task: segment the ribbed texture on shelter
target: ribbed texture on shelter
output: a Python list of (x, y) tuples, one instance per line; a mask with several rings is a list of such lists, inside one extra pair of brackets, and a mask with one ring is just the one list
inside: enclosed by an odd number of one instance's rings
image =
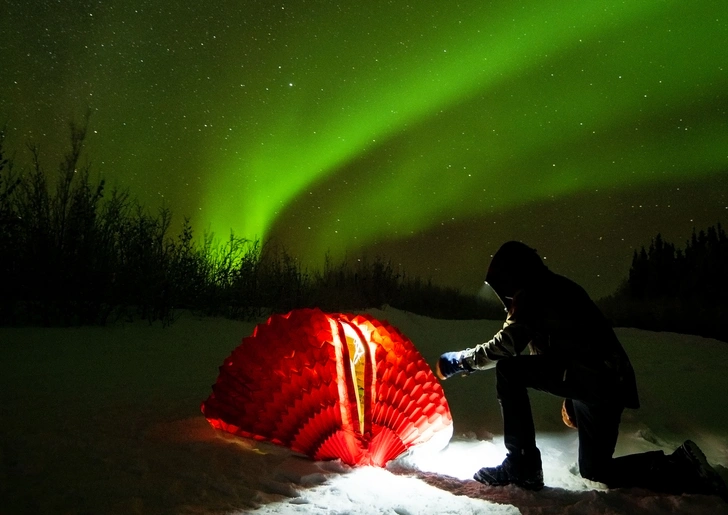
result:
[(384, 465), (412, 447), (427, 442), (439, 431), (452, 431), (452, 421), (448, 405), (440, 385), (426, 362), (409, 339), (392, 326), (367, 315), (328, 314), (316, 309), (301, 309), (282, 315), (274, 315), (264, 324), (260, 324), (224, 361), (210, 397), (202, 403), (202, 412), (213, 427), (238, 435), (279, 444), (318, 460), (339, 459), (350, 465)]

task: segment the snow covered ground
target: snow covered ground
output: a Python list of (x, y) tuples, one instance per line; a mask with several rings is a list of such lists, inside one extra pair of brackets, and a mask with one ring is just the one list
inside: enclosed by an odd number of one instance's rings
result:
[[(576, 471), (576, 433), (561, 424), (559, 398), (533, 393), (532, 402), (544, 463), (546, 488), (536, 493), (512, 487), (488, 488), (469, 479), (480, 466), (500, 463), (505, 454), (492, 371), (443, 383), (454, 419), (455, 436), (448, 448), (436, 455), (407, 457), (390, 464), (389, 469), (349, 468), (337, 462), (313, 462), (280, 447), (239, 438), (212, 430), (200, 413), (199, 405), (209, 394), (221, 362), (255, 324), (183, 315), (170, 328), (138, 322), (96, 328), (46, 329), (0, 329), (0, 513), (132, 514), (136, 513), (201, 514), (223, 513), (452, 514), (483, 513), (507, 514), (668, 513), (728, 514), (728, 505), (717, 497), (695, 495), (667, 496), (636, 489), (607, 491), (603, 486), (581, 479)], [(722, 476), (728, 480), (728, 344), (698, 337), (618, 328), (618, 333), (636, 368), (643, 408), (625, 413), (616, 455), (657, 449), (670, 452), (687, 438), (695, 439)], [(490, 337), (501, 325), (495, 321), (440, 321), (389, 309), (370, 311), (375, 317), (389, 321), (407, 335), (431, 364), (442, 352), (471, 346)]]

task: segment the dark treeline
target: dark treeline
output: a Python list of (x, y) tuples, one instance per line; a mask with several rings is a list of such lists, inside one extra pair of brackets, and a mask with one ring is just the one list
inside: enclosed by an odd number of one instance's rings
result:
[[(60, 325), (103, 324), (111, 320), (137, 318), (169, 322), (183, 308), (202, 314), (252, 319), (301, 307), (318, 307), (327, 311), (357, 310), (388, 305), (435, 318), (503, 318), (502, 307), (410, 275), (383, 258), (363, 256), (335, 261), (323, 255), (321, 269), (307, 270), (282, 247), (231, 236), (219, 243), (209, 234), (197, 236), (186, 218), (178, 232), (172, 233), (172, 212), (164, 207), (152, 213), (122, 189), (107, 190), (104, 180), (92, 180), (89, 166), (81, 164), (86, 125), (71, 124), (70, 148), (55, 171), (45, 170), (37, 147), (28, 146), (31, 159), (28, 169), (18, 170), (4, 148), (4, 132), (0, 130), (0, 325)], [(627, 280), (615, 294), (598, 302), (615, 325), (698, 334), (728, 340), (728, 326), (724, 313), (728, 312), (728, 238), (720, 224), (694, 233), (683, 250), (657, 236), (648, 247), (635, 252)]]
[(683, 250), (665, 241), (659, 233), (647, 248), (634, 253), (628, 278), (616, 294), (602, 301), (602, 306), (616, 325), (689, 333), (718, 338), (728, 341), (728, 323), (725, 315), (728, 310), (728, 239), (722, 225), (718, 224), (705, 230), (695, 231)]
[(81, 165), (86, 126), (71, 124), (70, 148), (54, 174), (45, 170), (36, 147), (28, 147), (32, 158), (29, 169), (18, 171), (3, 149), (4, 134), (0, 132), (0, 325), (60, 325), (101, 324), (120, 318), (172, 321), (177, 310), (188, 309), (203, 314), (249, 319), (298, 308), (316, 306), (329, 311), (355, 310), (389, 305), (429, 316), (455, 318), (501, 317), (500, 309), (471, 296), (409, 276), (382, 258), (343, 259), (339, 264), (324, 256), (321, 270), (308, 271), (282, 248), (230, 235), (226, 241), (216, 242), (211, 235), (196, 236), (186, 218), (178, 234), (171, 234), (172, 213), (165, 207), (152, 214), (122, 189), (107, 190), (104, 180), (93, 181), (88, 166)]

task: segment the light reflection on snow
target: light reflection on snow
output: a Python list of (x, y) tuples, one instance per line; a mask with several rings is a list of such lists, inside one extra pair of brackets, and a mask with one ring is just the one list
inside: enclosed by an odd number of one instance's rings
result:
[(331, 475), (324, 484), (311, 488), (300, 490), (298, 497), (280, 501), (270, 502), (259, 507), (255, 514), (326, 513), (346, 513), (350, 515), (390, 513), (408, 514), (433, 513), (452, 515), (487, 513), (509, 515), (521, 513), (515, 506), (492, 503), (483, 499), (476, 499), (461, 495), (457, 495), (405, 474), (398, 474), (382, 468), (366, 466), (353, 468), (347, 473)]
[[(438, 453), (414, 453), (397, 461), (398, 465), (424, 472), (453, 477), (462, 480), (472, 479), (475, 472), (485, 466), (496, 466), (502, 462), (507, 453), (501, 436), (488, 441), (481, 441), (473, 439), (453, 439), (447, 447)], [(545, 482), (547, 486), (574, 491), (579, 491), (595, 489), (599, 490), (606, 489), (604, 485), (586, 480), (580, 476), (577, 465), (578, 447), (578, 439), (576, 431), (559, 433), (537, 433), (537, 443), (541, 452)]]
[[(506, 490), (500, 498), (497, 494), (492, 500), (479, 497), (477, 487), (459, 486), (459, 482), (472, 483), (473, 474), (482, 466), (493, 466), (501, 463), (506, 454), (502, 436), (486, 441), (461, 436), (453, 438), (447, 447), (439, 451), (423, 448), (390, 463), (386, 469), (375, 467), (362, 467), (321, 470), (326, 479), (320, 484), (305, 487), (308, 471), (286, 475), (298, 492), (298, 497), (284, 500), (266, 499), (256, 513), (264, 514), (281, 513), (347, 513), (352, 514), (375, 513), (497, 513), (504, 514), (519, 513), (519, 509), (508, 501), (512, 497), (519, 498), (522, 494), (520, 490)], [(576, 432), (562, 433), (541, 433), (536, 436), (541, 449), (546, 483), (562, 492), (600, 489), (598, 484), (588, 484), (578, 474), (575, 468), (576, 452)], [(456, 483), (441, 482), (438, 487), (418, 476), (418, 472), (457, 480)], [(315, 467), (323, 467), (324, 462), (317, 462)], [(473, 498), (468, 496), (468, 491), (475, 494)]]
[(419, 470), (454, 477), (461, 480), (472, 479), (474, 473), (482, 467), (497, 465), (505, 458), (506, 452), (502, 438), (497, 438), (491, 441), (465, 440), (453, 439), (447, 447), (441, 451), (436, 453), (416, 452), (400, 460), (404, 466), (410, 466)]

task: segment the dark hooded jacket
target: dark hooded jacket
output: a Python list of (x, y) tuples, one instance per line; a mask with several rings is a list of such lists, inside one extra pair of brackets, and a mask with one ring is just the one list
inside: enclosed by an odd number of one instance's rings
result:
[(493, 368), (498, 360), (526, 353), (554, 356), (564, 368), (564, 381), (568, 382), (571, 390), (583, 392), (583, 400), (618, 402), (629, 408), (638, 408), (639, 404), (634, 372), (628, 357), (607, 320), (582, 287), (572, 281), (549, 270), (534, 249), (519, 242), (508, 242), (503, 245), (494, 256), (489, 267), (486, 280), (504, 304), (508, 314), (502, 330), (490, 340), (471, 349), (466, 358), (467, 364), (474, 370)]

